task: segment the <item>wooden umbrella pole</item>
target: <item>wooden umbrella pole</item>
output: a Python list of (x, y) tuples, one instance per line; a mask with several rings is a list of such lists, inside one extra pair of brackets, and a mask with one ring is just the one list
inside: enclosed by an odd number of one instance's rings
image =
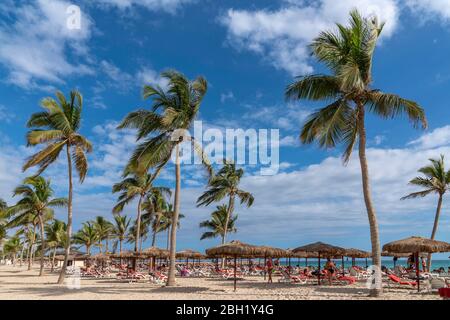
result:
[(416, 252), (415, 255), (416, 274), (417, 278), (417, 291), (420, 292), (420, 280), (419, 263), (419, 252)]
[(344, 260), (344, 256), (342, 256), (342, 275), (345, 276), (345, 269)]
[(237, 269), (236, 271), (237, 267), (236, 265), (237, 261), (237, 257), (235, 254), (234, 259), (234, 291), (236, 291), (237, 274)]
[(264, 280), (266, 280), (266, 269), (267, 265), (266, 256), (264, 256), (264, 268), (263, 266), (264, 272)]
[(320, 255), (320, 251), (318, 254), (318, 285), (320, 285), (320, 274), (321, 266), (320, 261), (321, 263)]
[(288, 261), (288, 274), (290, 277), (291, 273), (291, 259), (289, 256)]

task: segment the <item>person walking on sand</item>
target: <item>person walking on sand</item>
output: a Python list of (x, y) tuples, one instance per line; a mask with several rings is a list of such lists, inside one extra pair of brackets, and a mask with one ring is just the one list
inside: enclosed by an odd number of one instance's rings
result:
[(328, 256), (327, 261), (325, 267), (326, 272), (327, 270), (328, 281), (329, 279), (329, 284), (331, 287), (332, 283), (332, 278), (335, 272), (336, 267), (334, 263), (333, 263), (329, 257)]
[(268, 283), (273, 283), (272, 279), (273, 265), (272, 258), (269, 258), (267, 262), (268, 281)]

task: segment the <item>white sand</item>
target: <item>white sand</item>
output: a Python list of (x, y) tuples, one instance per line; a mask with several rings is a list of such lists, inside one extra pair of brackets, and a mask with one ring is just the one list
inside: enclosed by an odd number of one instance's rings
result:
[[(26, 266), (0, 266), (0, 299), (31, 299), (35, 300), (46, 299), (79, 299), (98, 300), (121, 299), (131, 300), (198, 299), (203, 300), (246, 299), (276, 300), (280, 299), (293, 300), (364, 299), (368, 299), (368, 291), (362, 281), (350, 286), (331, 286), (301, 285), (278, 283), (276, 277), (273, 284), (266, 284), (262, 277), (250, 277), (238, 282), (238, 291), (233, 293), (233, 281), (215, 278), (179, 278), (175, 287), (165, 287), (147, 282), (143, 283), (131, 283), (110, 279), (81, 279), (80, 289), (70, 289), (65, 286), (55, 285), (58, 275), (47, 272), (45, 276), (39, 278), (37, 265), (30, 271), (26, 271)], [(382, 299), (441, 299), (435, 294), (417, 294), (415, 290), (395, 287), (387, 288), (386, 286)]]

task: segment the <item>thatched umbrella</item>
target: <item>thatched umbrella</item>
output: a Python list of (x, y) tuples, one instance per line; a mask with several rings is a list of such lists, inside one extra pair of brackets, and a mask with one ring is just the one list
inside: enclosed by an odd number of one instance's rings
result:
[[(371, 258), (371, 253), (359, 249), (351, 248), (350, 249), (346, 249), (345, 256), (348, 257), (352, 258), (352, 265), (354, 265), (355, 258), (365, 258), (366, 260), (366, 269), (368, 266), (367, 260), (370, 256)], [(342, 263), (344, 263), (343, 261)]]
[(141, 251), (141, 252), (140, 256), (151, 259), (151, 264), (154, 268), (156, 264), (156, 259), (159, 258), (166, 258), (170, 255), (168, 250), (152, 246)]
[(186, 265), (188, 265), (189, 259), (192, 259), (194, 262), (195, 264), (195, 259), (201, 259), (205, 256), (204, 255), (197, 251), (191, 250), (192, 249), (188, 249), (186, 250), (180, 251), (176, 253), (176, 258), (185, 258), (186, 260)]
[(293, 249), (292, 252), (296, 253), (299, 252), (312, 253), (317, 253), (318, 263), (318, 283), (320, 286), (320, 267), (321, 269), (320, 263), (321, 257), (325, 257), (340, 256), (346, 253), (344, 248), (343, 248), (324, 243), (320, 242), (309, 244), (304, 246)]
[(234, 289), (236, 292), (237, 272), (237, 267), (236, 262), (238, 257), (260, 256), (264, 254), (264, 250), (260, 247), (243, 243), (235, 240), (228, 243), (223, 244), (206, 250), (206, 254), (211, 257), (217, 257), (215, 258), (224, 257), (234, 257)]
[(445, 242), (441, 241), (433, 240), (421, 237), (412, 237), (388, 243), (383, 246), (383, 251), (386, 251), (394, 253), (409, 253), (414, 252), (415, 262), (416, 266), (417, 286), (419, 292), (420, 290), (419, 263), (419, 253), (426, 253), (450, 252), (450, 243)]

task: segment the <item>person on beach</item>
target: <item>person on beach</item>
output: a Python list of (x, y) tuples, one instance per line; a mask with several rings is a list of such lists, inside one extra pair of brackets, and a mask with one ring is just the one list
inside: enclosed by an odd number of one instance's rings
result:
[(269, 258), (267, 262), (268, 281), (268, 283), (272, 283), (273, 282), (272, 279), (273, 265), (272, 258)]
[(332, 285), (332, 278), (335, 272), (336, 267), (333, 261), (332, 262), (330, 258), (327, 258), (327, 263), (326, 261), (325, 270), (327, 271), (328, 281), (329, 279), (329, 284)]

